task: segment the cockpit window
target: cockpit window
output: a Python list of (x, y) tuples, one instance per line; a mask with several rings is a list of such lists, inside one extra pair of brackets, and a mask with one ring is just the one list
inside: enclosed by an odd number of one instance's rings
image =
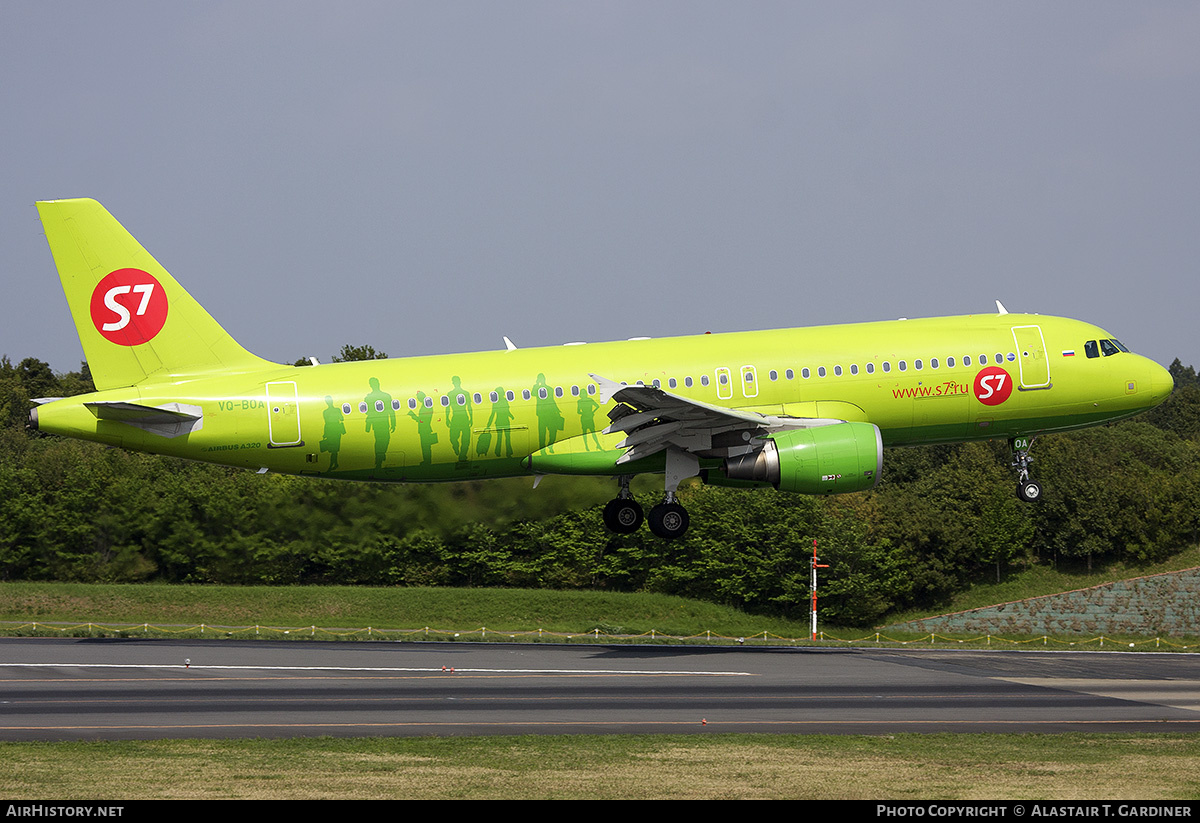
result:
[(1084, 348), (1086, 356), (1089, 358), (1094, 358), (1099, 357), (1098, 345), (1096, 340), (1088, 340), (1085, 344)]
[(1128, 348), (1119, 341), (1115, 339), (1111, 339), (1110, 343), (1111, 342), (1119, 351), (1128, 353), (1129, 352)]
[(1112, 340), (1106, 339), (1102, 339), (1099, 341), (1102, 354), (1106, 357), (1119, 353), (1121, 350), (1114, 344)]

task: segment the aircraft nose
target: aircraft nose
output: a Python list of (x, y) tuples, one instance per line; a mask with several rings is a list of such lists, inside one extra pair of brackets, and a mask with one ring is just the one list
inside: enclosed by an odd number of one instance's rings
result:
[(1172, 393), (1174, 386), (1174, 380), (1169, 371), (1157, 363), (1149, 360), (1149, 372), (1148, 383), (1151, 396), (1155, 406), (1161, 403)]

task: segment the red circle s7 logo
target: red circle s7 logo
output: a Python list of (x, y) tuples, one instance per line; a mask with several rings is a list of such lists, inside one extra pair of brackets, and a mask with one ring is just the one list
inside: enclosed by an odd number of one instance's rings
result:
[(149, 342), (161, 331), (168, 313), (168, 301), (162, 285), (150, 273), (134, 268), (123, 268), (109, 273), (95, 286), (90, 303), (90, 314), (95, 328), (109, 341), (119, 345), (134, 346)]
[(973, 392), (976, 398), (982, 403), (990, 406), (999, 405), (1010, 397), (1012, 390), (1012, 378), (1006, 370), (997, 366), (990, 366), (979, 371), (975, 378), (973, 386)]

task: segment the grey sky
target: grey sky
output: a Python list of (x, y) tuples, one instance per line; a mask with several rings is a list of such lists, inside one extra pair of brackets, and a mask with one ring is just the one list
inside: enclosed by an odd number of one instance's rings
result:
[(8, 2), (0, 3), (0, 271), (5, 281), (0, 354), (40, 357), (61, 372), (76, 368), (82, 355), (33, 206), (35, 199), (82, 196), (99, 199), (247, 348), (269, 359), (327, 358), (345, 343), (368, 343), (394, 356), (500, 348), (503, 334), (523, 345), (992, 311), (997, 297), (1010, 309), (1090, 319), (1159, 362), (1200, 363), (1196, 327), (1200, 246), (1200, 5), (1193, 2), (817, 2), (338, 2)]

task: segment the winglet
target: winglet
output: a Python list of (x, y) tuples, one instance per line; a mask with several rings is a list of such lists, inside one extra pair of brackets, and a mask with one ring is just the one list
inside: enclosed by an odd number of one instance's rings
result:
[(512, 351), (517, 349), (517, 347), (507, 336), (503, 336), (503, 340), (507, 351)]
[(1002, 303), (998, 299), (995, 301), (997, 309), (999, 315), (1005, 315), (1009, 313)]

